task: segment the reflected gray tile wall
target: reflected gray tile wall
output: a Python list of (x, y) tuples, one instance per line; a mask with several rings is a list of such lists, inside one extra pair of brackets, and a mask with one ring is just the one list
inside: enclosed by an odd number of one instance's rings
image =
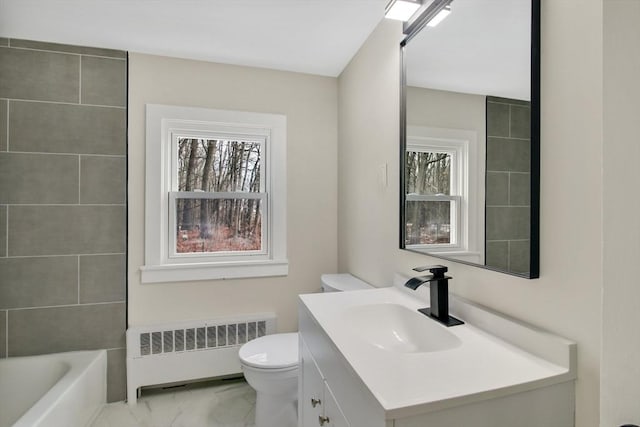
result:
[(6, 326), (7, 324), (6, 319), (7, 315), (7, 311), (0, 310), (0, 358), (6, 357)]
[(509, 267), (509, 241), (487, 241), (486, 246), (486, 264), (499, 269), (503, 270), (508, 271)]
[(487, 110), (487, 121), (486, 224), (486, 264), (499, 269), (516, 273), (525, 273), (529, 271), (529, 232), (530, 180), (530, 104), (526, 101), (492, 97), (488, 97), (486, 106)]
[(495, 172), (487, 171), (486, 176), (486, 185), (487, 189), (486, 196), (486, 202), (487, 206), (493, 206), (508, 205), (509, 201), (509, 172)]
[(527, 240), (519, 240), (509, 241), (510, 267), (513, 272), (522, 273), (527, 273), (529, 270), (530, 248), (530, 242), (527, 238)]
[(0, 99), (0, 152), (7, 150), (7, 138), (8, 106), (8, 101), (5, 99)]
[(531, 176), (530, 173), (510, 173), (509, 199), (512, 206), (530, 206), (530, 180)]
[(125, 272), (126, 214), (126, 52), (103, 49), (24, 40), (0, 39), (0, 357), (103, 348), (108, 349), (108, 401), (125, 399), (126, 276)]
[(0, 205), (0, 257), (6, 257), (7, 237), (7, 206)]
[(528, 206), (486, 206), (486, 225), (485, 230), (487, 241), (494, 241), (501, 240), (503, 241), (528, 239), (529, 235), (530, 211)]

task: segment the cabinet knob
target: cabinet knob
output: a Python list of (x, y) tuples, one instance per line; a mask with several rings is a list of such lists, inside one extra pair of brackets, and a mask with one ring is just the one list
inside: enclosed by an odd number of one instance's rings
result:
[(320, 426), (324, 426), (323, 425), (330, 422), (330, 419), (328, 417), (324, 416), (319, 416), (319, 422)]
[(319, 399), (317, 399), (311, 398), (311, 404), (314, 409), (317, 405), (321, 404), (321, 400)]

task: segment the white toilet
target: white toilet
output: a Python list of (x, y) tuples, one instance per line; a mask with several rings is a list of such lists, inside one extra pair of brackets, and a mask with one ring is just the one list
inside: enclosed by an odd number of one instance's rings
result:
[[(268, 335), (255, 339), (243, 345), (239, 351), (239, 355), (242, 367), (246, 380), (256, 391), (256, 414), (255, 427), (297, 427), (297, 399), (299, 351), (298, 333), (281, 333)], [(326, 274), (321, 276), (322, 292), (348, 291), (373, 288), (373, 287), (349, 274)]]

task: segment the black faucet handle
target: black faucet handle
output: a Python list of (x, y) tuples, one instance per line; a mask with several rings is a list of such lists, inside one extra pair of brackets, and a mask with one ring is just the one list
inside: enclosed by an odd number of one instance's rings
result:
[(417, 267), (413, 268), (414, 271), (419, 272), (429, 271), (433, 274), (433, 278), (436, 279), (440, 278), (444, 278), (444, 273), (448, 272), (448, 267), (441, 265), (429, 265), (427, 266)]

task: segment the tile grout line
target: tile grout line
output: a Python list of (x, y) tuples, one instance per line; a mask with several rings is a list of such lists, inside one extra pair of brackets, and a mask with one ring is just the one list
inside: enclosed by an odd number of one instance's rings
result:
[(79, 91), (78, 104), (82, 105), (82, 56), (80, 56), (79, 59)]
[(78, 153), (78, 205), (82, 205), (81, 196), (81, 173), (82, 175), (81, 165), (82, 155)]
[(80, 255), (78, 255), (77, 258), (77, 299), (79, 305), (80, 303)]
[(125, 255), (124, 251), (119, 253), (102, 253), (80, 254), (66, 254), (36, 255), (20, 255), (8, 256), (4, 258), (11, 259), (35, 258), (44, 258), (67, 257), (91, 256), (106, 256)]
[(1, 98), (18, 102), (28, 102), (35, 103), (54, 104), (75, 106), (82, 106), (102, 108), (111, 108), (115, 109), (126, 110), (126, 107), (122, 106), (107, 105), (93, 104), (80, 104), (76, 102), (51, 101), (45, 100), (21, 99), (19, 98)]
[[(105, 157), (122, 158), (126, 158), (126, 155), (110, 154), (103, 154), (81, 153), (59, 152), (41, 152), (33, 151), (35, 152), (25, 151), (12, 151), (11, 154), (21, 154), (52, 155), (75, 156), (81, 156), (79, 155), (90, 157)], [(526, 173), (525, 171), (521, 173)]]
[(69, 207), (73, 206), (94, 207), (101, 207), (116, 206), (123, 207), (127, 205), (125, 203), (115, 204), (109, 204), (89, 203), (85, 204), (71, 203), (51, 203), (47, 204), (29, 203), (9, 203), (5, 206), (24, 206), (31, 207), (35, 206), (44, 207)]
[(27, 47), (17, 46), (13, 46), (7, 45), (9, 46), (0, 46), (1, 47), (9, 48), (32, 51), (51, 53), (68, 55), (79, 56), (84, 56), (100, 58), (105, 59), (109, 59), (121, 61), (126, 61), (126, 58), (115, 57), (103, 55), (94, 54), (90, 53), (85, 53), (69, 52), (60, 50), (50, 49), (42, 49)]
[(91, 302), (80, 304), (66, 304), (43, 306), (23, 307), (7, 309), (7, 310), (18, 311), (28, 310), (49, 309), (61, 308), (78, 307), (94, 306), (101, 305), (106, 305), (123, 304), (127, 301), (123, 300), (116, 301), (96, 302)]
[(9, 205), (5, 205), (6, 207), (6, 215), (5, 232), (5, 236), (6, 240), (5, 245), (5, 257), (9, 258)]
[(500, 139), (504, 139), (520, 141), (530, 141), (530, 138), (513, 137), (509, 136), (488, 135), (487, 135), (487, 138)]
[(10, 145), (9, 137), (10, 131), (9, 133), (10, 124), (9, 120), (10, 110), (10, 102), (7, 98), (7, 108), (6, 119), (7, 123), (6, 138), (6, 151), (9, 152), (9, 143)]
[(507, 173), (508, 182), (507, 191), (507, 197), (508, 205), (511, 206), (511, 201), (510, 197), (511, 193), (511, 173), (509, 170)]
[(507, 104), (509, 105), (509, 116), (508, 120), (509, 128), (509, 138), (511, 138), (512, 134), (511, 124), (512, 106), (511, 104)]
[(5, 357), (6, 359), (9, 355), (9, 311), (8, 308), (5, 312)]

